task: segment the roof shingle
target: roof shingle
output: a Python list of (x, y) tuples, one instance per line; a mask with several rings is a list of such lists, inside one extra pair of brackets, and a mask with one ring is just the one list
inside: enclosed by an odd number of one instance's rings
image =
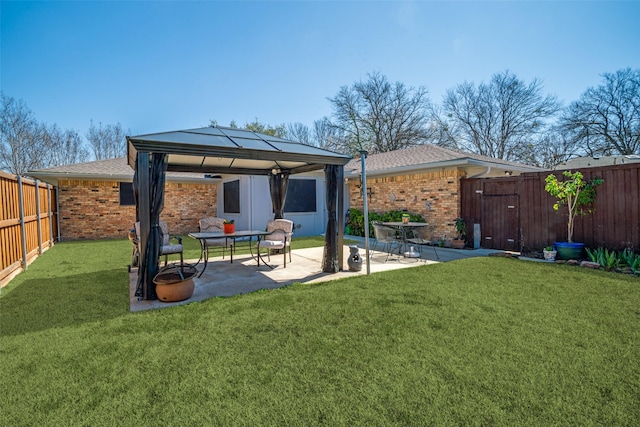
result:
[[(538, 171), (543, 170), (537, 167), (490, 157), (437, 146), (430, 144), (424, 144), (403, 149), (369, 155), (367, 156), (366, 163), (367, 173), (385, 171), (395, 168), (403, 168), (413, 166), (417, 168), (423, 168), (436, 167), (435, 163), (462, 161), (469, 159), (481, 162), (502, 165), (528, 171)], [(361, 160), (358, 158), (350, 161), (345, 167), (345, 174), (359, 174), (361, 171)]]

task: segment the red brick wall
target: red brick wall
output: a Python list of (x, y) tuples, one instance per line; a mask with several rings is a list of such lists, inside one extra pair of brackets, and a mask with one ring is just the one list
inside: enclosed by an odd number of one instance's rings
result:
[[(409, 213), (422, 215), (428, 223), (435, 226), (434, 237), (443, 237), (452, 238), (456, 236), (453, 218), (460, 217), (460, 180), (467, 174), (462, 170), (445, 170), (432, 172), (381, 177), (367, 177), (367, 185), (371, 194), (368, 198), (369, 211), (382, 213), (393, 210), (402, 210), (406, 209)], [(359, 209), (363, 209), (363, 199), (361, 189), (356, 186), (360, 184), (359, 179), (349, 179), (350, 206)], [(427, 202), (431, 204), (427, 210)]]
[(161, 219), (167, 221), (172, 234), (180, 234), (184, 235), (191, 232), (200, 230), (198, 222), (201, 218), (211, 216), (217, 216), (217, 192), (215, 184), (195, 184), (167, 183), (165, 186), (165, 199), (164, 208), (161, 214)]
[[(59, 180), (59, 211), (61, 240), (124, 238), (135, 222), (135, 206), (119, 206), (119, 181)], [(216, 186), (211, 184), (173, 183), (168, 181), (165, 186), (165, 205), (160, 218), (167, 221), (172, 234), (183, 234), (198, 230), (198, 219), (207, 216), (216, 216)]]

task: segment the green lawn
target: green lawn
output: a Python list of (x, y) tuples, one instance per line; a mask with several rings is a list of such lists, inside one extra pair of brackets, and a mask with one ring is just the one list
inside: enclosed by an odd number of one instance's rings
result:
[(0, 426), (194, 425), (494, 425), (636, 425), (640, 416), (640, 279), (611, 273), (500, 258), (479, 258), (394, 271), (313, 285), (303, 285), (134, 314), (128, 312), (127, 264), (130, 260), (130, 242), (122, 240), (59, 244), (47, 252), (3, 290), (0, 300)]

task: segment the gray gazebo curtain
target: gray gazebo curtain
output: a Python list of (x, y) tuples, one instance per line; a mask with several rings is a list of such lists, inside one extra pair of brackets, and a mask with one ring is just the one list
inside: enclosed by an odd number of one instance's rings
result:
[[(146, 300), (157, 299), (153, 278), (157, 274), (159, 267), (159, 260), (161, 245), (161, 231), (159, 225), (159, 217), (164, 205), (164, 194), (165, 180), (167, 168), (167, 155), (160, 153), (153, 153), (151, 159), (149, 173), (149, 181), (145, 183), (140, 177), (139, 167), (149, 167), (149, 165), (142, 165), (137, 161), (137, 166), (134, 175), (133, 187), (136, 198), (136, 205), (138, 205), (139, 195), (143, 186), (148, 186), (150, 211), (149, 218), (151, 227), (147, 242), (145, 253), (140, 255), (139, 262), (139, 270), (137, 286), (135, 295)], [(138, 212), (138, 215), (144, 215), (144, 212)], [(143, 231), (141, 226), (141, 234)]]
[(322, 272), (335, 273), (339, 271), (337, 240), (337, 221), (336, 214), (339, 170), (341, 166), (335, 165), (325, 165), (324, 169), (326, 181), (326, 202), (328, 214), (328, 218), (325, 239)]
[(270, 192), (274, 214), (274, 219), (284, 219), (284, 204), (285, 204), (289, 175), (281, 172), (279, 173), (273, 173), (269, 174), (269, 182)]

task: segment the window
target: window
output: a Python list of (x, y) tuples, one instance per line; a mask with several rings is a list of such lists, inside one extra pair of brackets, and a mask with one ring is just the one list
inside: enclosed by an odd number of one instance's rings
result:
[(316, 212), (316, 180), (312, 179), (289, 179), (285, 203), (284, 211), (288, 213), (303, 212)]
[(226, 182), (223, 185), (223, 199), (224, 205), (223, 209), (224, 213), (240, 213), (240, 183), (239, 179), (234, 181)]
[(119, 200), (120, 206), (135, 206), (135, 200), (133, 188), (133, 184), (126, 182), (119, 182)]

